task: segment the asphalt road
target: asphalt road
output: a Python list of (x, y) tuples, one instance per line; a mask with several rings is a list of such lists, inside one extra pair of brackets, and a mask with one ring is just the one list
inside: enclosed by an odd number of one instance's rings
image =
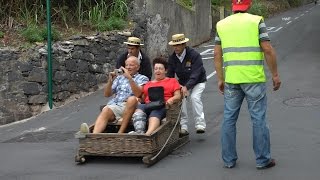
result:
[(141, 159), (133, 158), (94, 158), (89, 163), (82, 165), (75, 165), (74, 158), (78, 144), (73, 135), (78, 129), (81, 122), (93, 123), (99, 111), (99, 105), (106, 103), (101, 90), (64, 106), (44, 113), (36, 117), (17, 123), (6, 125), (0, 127), (0, 180), (127, 180), (162, 180), (167, 179), (180, 180), (227, 180), (231, 179), (246, 180), (256, 179), (267, 180), (307, 179), (314, 180), (319, 179), (320, 174), (318, 165), (320, 161), (320, 54), (319, 44), (320, 40), (320, 5), (309, 4), (283, 13), (266, 20), (272, 42), (277, 52), (279, 73), (283, 84), (280, 90), (276, 92), (272, 92), (272, 82), (268, 80), (268, 116), (271, 132), (271, 143), (272, 155), (278, 163), (274, 168), (260, 171), (256, 170), (252, 144), (250, 119), (247, 112), (246, 103), (243, 104), (238, 123), (238, 130), (237, 143), (239, 160), (235, 169), (224, 169), (220, 154), (220, 133), (219, 126), (222, 119), (223, 107), (223, 96), (218, 94), (212, 56), (213, 42), (208, 42), (196, 48), (202, 54), (208, 77), (208, 81), (203, 97), (204, 106), (207, 123), (207, 132), (203, 135), (197, 135), (193, 130), (193, 122), (190, 122), (190, 143), (177, 150), (153, 166), (148, 168), (142, 163)]

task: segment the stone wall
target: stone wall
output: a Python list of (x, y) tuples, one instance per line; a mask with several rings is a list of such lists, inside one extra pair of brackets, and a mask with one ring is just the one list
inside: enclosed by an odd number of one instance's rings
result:
[[(186, 8), (176, 3), (176, 0), (134, 0), (131, 4), (131, 8), (134, 13), (131, 13), (134, 22), (138, 22), (134, 34), (137, 34), (144, 39), (146, 45), (146, 50), (151, 59), (157, 56), (168, 56), (168, 54), (172, 52), (171, 46), (168, 45), (172, 35), (178, 33), (184, 33), (190, 40), (188, 43), (189, 46), (195, 46), (207, 41), (211, 38), (212, 23), (211, 10), (211, 4), (210, 0), (194, 0), (192, 10)], [(142, 29), (146, 33), (142, 33), (138, 29)]]
[[(98, 89), (98, 85), (106, 82), (108, 72), (114, 68), (116, 58), (119, 52), (123, 52), (127, 47), (122, 43), (127, 40), (127, 37), (116, 32), (109, 32), (111, 33), (87, 37), (73, 37), (69, 40), (53, 44), (52, 62), (53, 94), (54, 105), (59, 106), (68, 99), (79, 97), (83, 94), (94, 91)], [(47, 96), (48, 87), (47, 86), (47, 54), (45, 45), (34, 47), (22, 52), (15, 49), (9, 48), (0, 49), (0, 125), (30, 117), (41, 112), (48, 101)]]

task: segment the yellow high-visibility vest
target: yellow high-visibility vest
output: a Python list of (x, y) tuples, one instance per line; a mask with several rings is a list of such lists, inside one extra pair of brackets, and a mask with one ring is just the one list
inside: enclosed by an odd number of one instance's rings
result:
[(249, 83), (265, 82), (266, 80), (264, 70), (264, 54), (260, 46), (259, 39), (259, 24), (263, 17), (245, 13), (237, 13), (226, 18), (222, 20), (217, 23), (217, 31), (219, 36), (221, 40), (221, 44), (223, 53), (223, 58), (225, 70), (225, 82), (234, 84)]

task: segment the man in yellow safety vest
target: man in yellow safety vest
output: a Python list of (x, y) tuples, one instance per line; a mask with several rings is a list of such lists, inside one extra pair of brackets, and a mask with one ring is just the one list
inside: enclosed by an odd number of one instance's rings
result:
[[(270, 145), (270, 138), (268, 125), (265, 118), (267, 106), (266, 87), (266, 79), (264, 71), (264, 59), (265, 59), (271, 73), (273, 84), (273, 90), (278, 90), (281, 84), (277, 68), (276, 57), (274, 50), (270, 43), (270, 39), (267, 32), (263, 17), (254, 15), (247, 13), (251, 5), (251, 0), (232, 0), (232, 10), (234, 14), (218, 22), (216, 26), (217, 33), (215, 38), (214, 57), (214, 63), (217, 74), (219, 91), (224, 95), (224, 116), (221, 128), (222, 158), (224, 162), (224, 167), (229, 168), (235, 167), (237, 159), (236, 142), (236, 124), (243, 99), (246, 98), (253, 128), (253, 147), (256, 158), (256, 169), (265, 169), (275, 166), (275, 160), (271, 158)], [(223, 74), (223, 66), (225, 71)]]

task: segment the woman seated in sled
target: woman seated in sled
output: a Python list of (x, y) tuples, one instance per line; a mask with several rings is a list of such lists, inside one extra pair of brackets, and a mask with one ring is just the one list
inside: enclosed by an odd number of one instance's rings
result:
[(181, 97), (180, 91), (181, 87), (177, 80), (174, 78), (170, 78), (166, 77), (167, 70), (168, 66), (168, 62), (163, 57), (158, 57), (153, 60), (154, 80), (147, 82), (143, 87), (143, 98), (144, 102), (143, 104), (139, 104), (132, 117), (133, 123), (135, 129), (135, 133), (142, 134), (144, 133), (146, 128), (147, 120), (148, 118), (148, 126), (147, 130), (145, 134), (150, 136), (160, 125), (161, 120), (166, 117), (166, 108), (176, 102), (180, 101)]

